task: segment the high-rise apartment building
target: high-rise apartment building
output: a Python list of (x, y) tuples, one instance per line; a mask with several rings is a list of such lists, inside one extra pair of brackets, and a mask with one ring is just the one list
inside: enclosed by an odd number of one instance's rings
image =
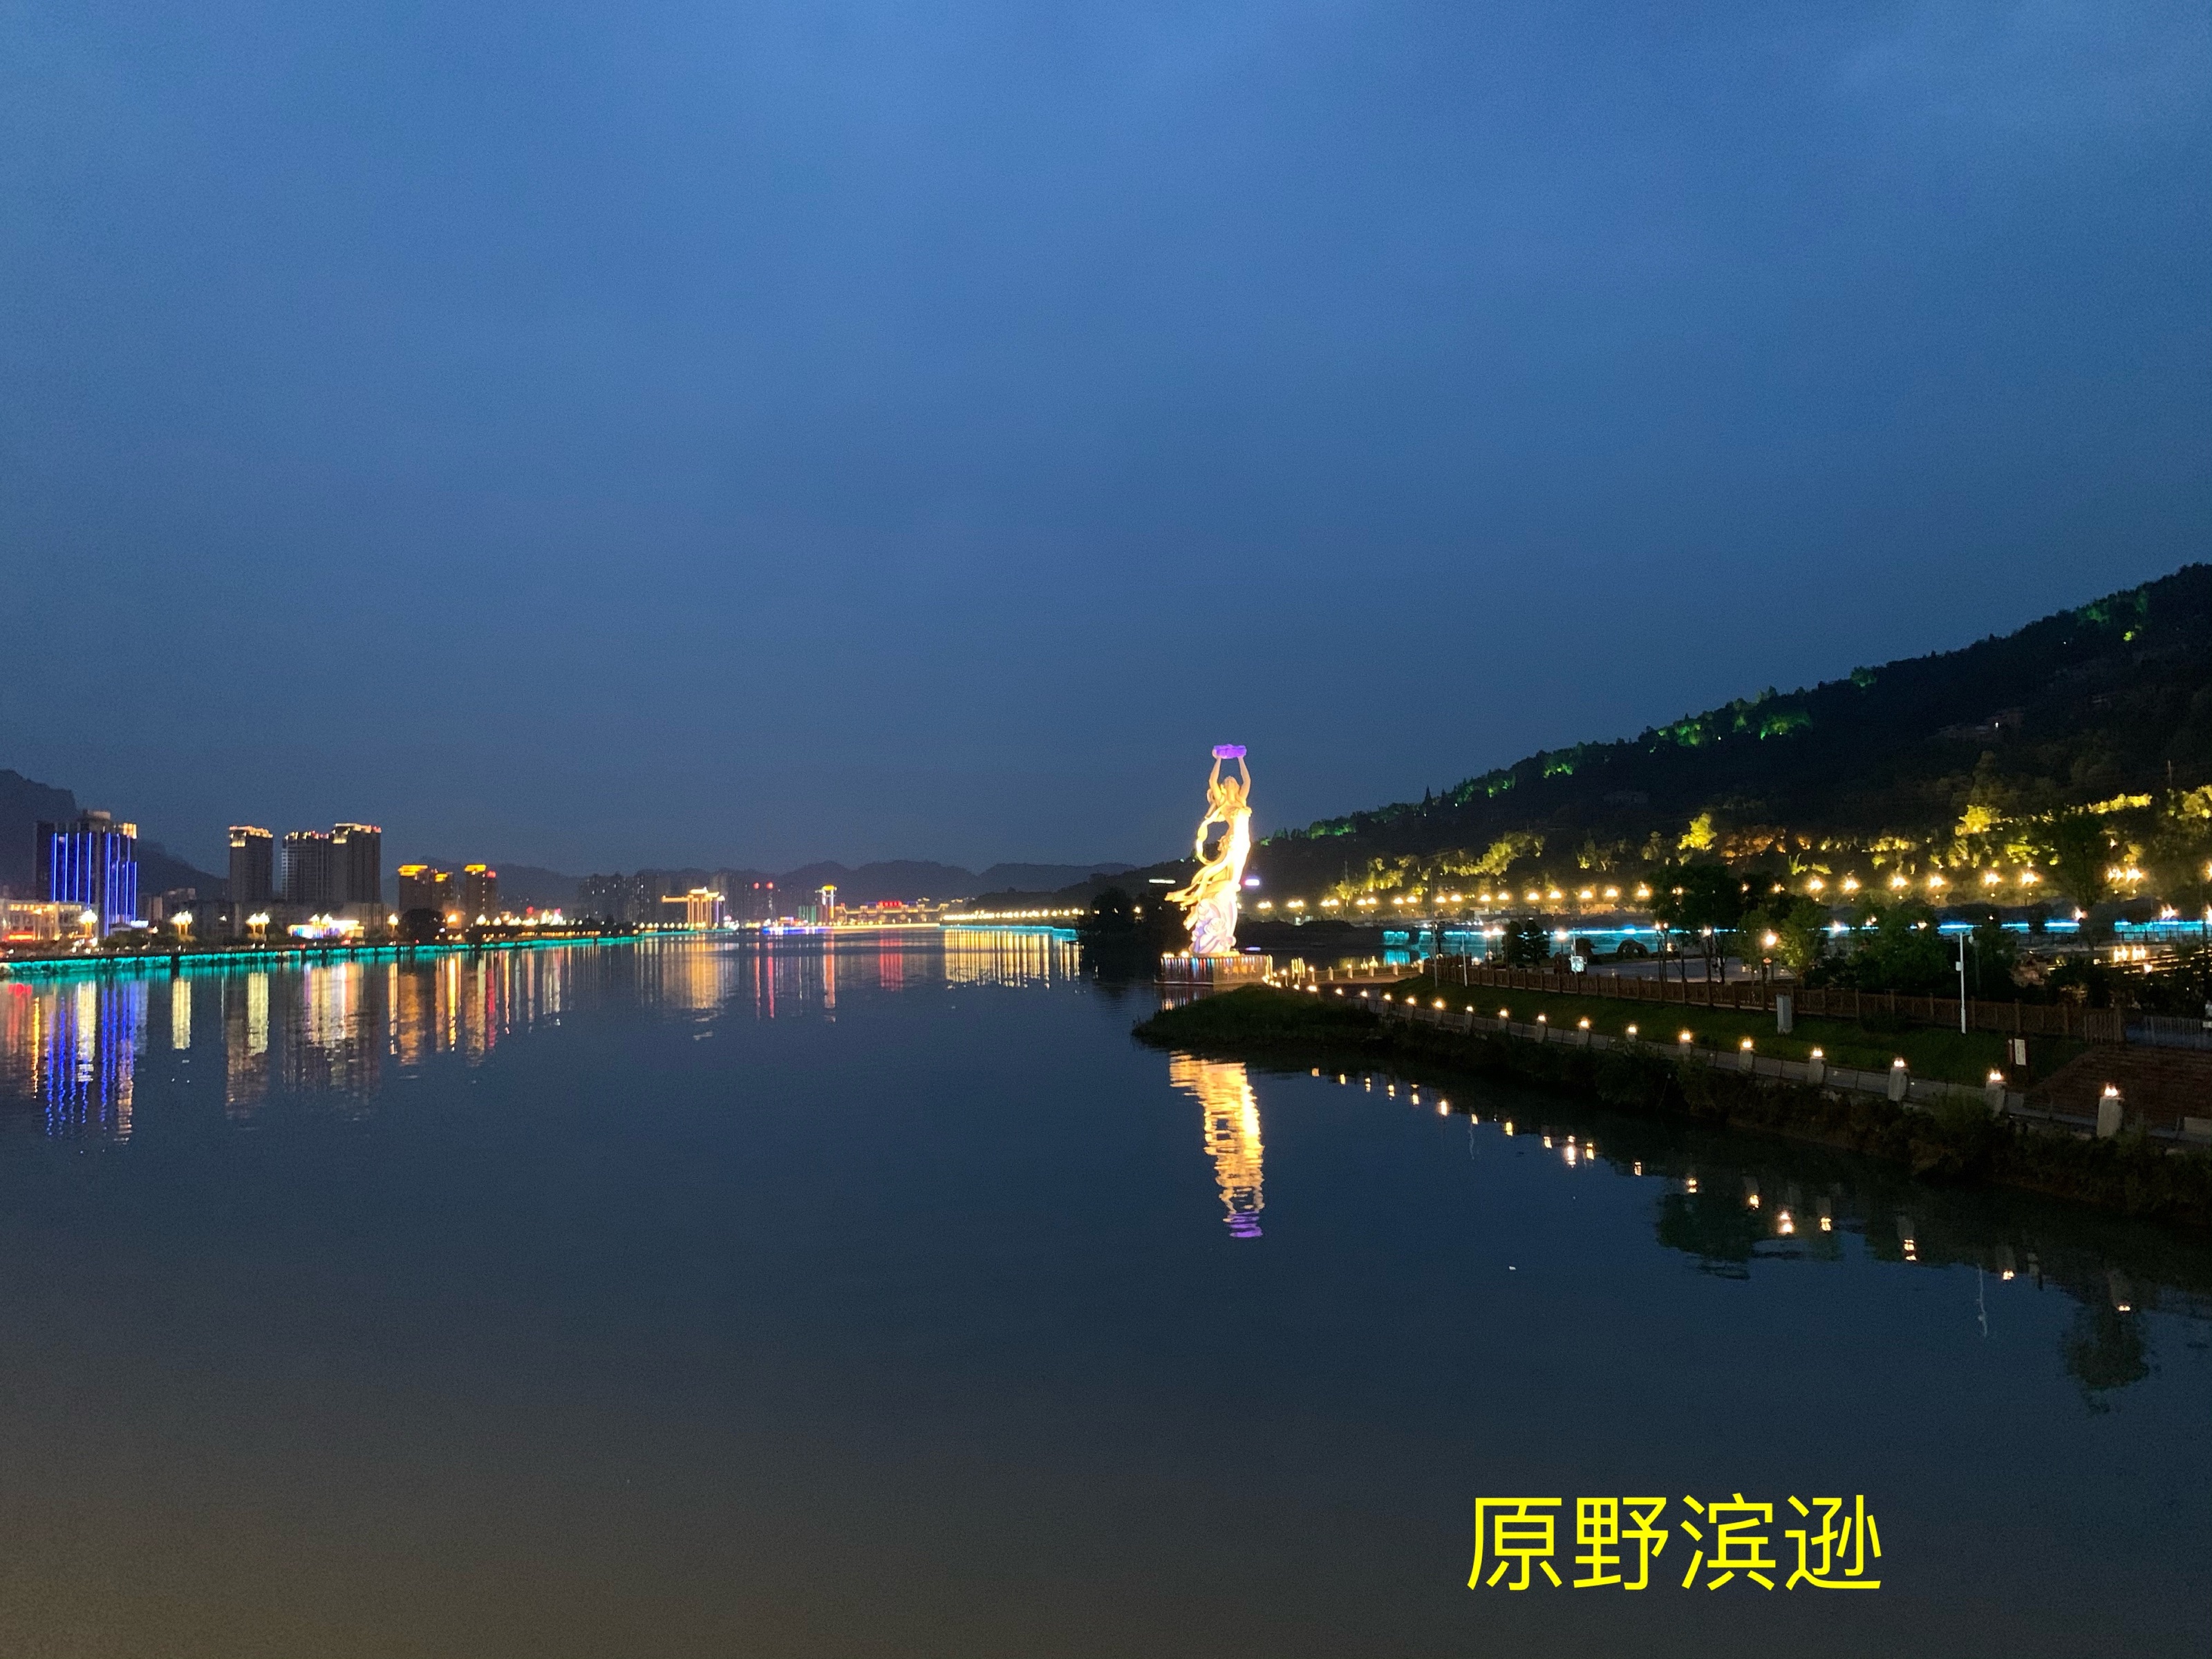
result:
[(657, 920), (659, 890), (642, 871), (633, 875), (591, 875), (579, 884), (579, 900), (585, 912), (624, 927)]
[(231, 902), (243, 911), (264, 908), (275, 896), (274, 869), (274, 837), (270, 830), (254, 826), (234, 825), (229, 830), (229, 888)]
[(343, 823), (335, 825), (331, 839), (336, 902), (346, 905), (382, 905), (380, 828), (374, 825)]
[(106, 811), (88, 811), (68, 823), (41, 822), (36, 825), (36, 878), (38, 896), (46, 902), (75, 905), (95, 913), (97, 930), (103, 937), (117, 926), (137, 919), (137, 867), (135, 854), (136, 825), (116, 821)]
[(775, 885), (773, 880), (755, 880), (747, 884), (741, 884), (734, 895), (738, 918), (743, 921), (764, 922), (776, 920), (779, 914)]
[(461, 877), (461, 908), (465, 923), (472, 923), (480, 917), (489, 919), (497, 915), (497, 872), (483, 864), (472, 864), (465, 866)]
[(452, 873), (419, 863), (398, 866), (398, 908), (403, 915), (410, 910), (428, 909), (443, 919), (455, 906)]
[(330, 911), (337, 902), (334, 877), (332, 836), (325, 831), (289, 831), (283, 840), (280, 876), (282, 898), (288, 904), (319, 913)]

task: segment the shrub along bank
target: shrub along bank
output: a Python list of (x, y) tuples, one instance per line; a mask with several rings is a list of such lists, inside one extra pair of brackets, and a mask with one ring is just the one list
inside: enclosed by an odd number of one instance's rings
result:
[(1788, 1135), (1893, 1161), (1929, 1179), (1995, 1183), (2066, 1197), (2125, 1213), (2212, 1226), (2212, 1152), (2171, 1151), (2133, 1134), (2097, 1141), (2018, 1125), (1967, 1101), (1923, 1111), (1887, 1101), (1711, 1068), (1703, 1060), (1678, 1060), (1663, 1044), (1596, 1050), (1382, 1019), (1354, 1000), (1254, 987), (1204, 999), (1156, 1015), (1136, 1027), (1136, 1036), (1152, 1046), (1249, 1060), (1304, 1065), (1324, 1060), (1405, 1064), (1509, 1080), (1593, 1097), (1616, 1109)]

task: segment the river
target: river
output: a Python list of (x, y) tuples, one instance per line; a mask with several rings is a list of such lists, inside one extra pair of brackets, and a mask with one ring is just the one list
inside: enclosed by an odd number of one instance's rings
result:
[[(2212, 1251), (2204, 1240), (2008, 1194), (1948, 1192), (1844, 1157), (1431, 1078), (1259, 1069), (1149, 1052), (1127, 1037), (1154, 994), (1090, 984), (1062, 936), (982, 933), (759, 945), (688, 941), (372, 960), (301, 969), (0, 982), (0, 1653), (98, 1656), (1068, 1656), (2183, 1654), (2212, 1650)], [(1478, 1498), (1553, 1498), (1559, 1587), (1468, 1586)], [(1575, 1586), (1578, 1497), (1666, 1497), (1648, 1589)], [(1791, 1589), (1793, 1498), (1837, 1497), (1878, 1516), (1881, 1559)], [(1692, 1567), (1701, 1507), (1742, 1496), (1777, 1566), (1772, 1588)]]

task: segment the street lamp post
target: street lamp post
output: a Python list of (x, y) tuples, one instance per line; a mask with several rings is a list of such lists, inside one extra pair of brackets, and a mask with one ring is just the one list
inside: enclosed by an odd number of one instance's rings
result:
[(1959, 939), (1958, 972), (1960, 989), (1960, 1030), (1963, 1036), (1967, 1030), (1966, 953), (1970, 934), (1961, 933)]

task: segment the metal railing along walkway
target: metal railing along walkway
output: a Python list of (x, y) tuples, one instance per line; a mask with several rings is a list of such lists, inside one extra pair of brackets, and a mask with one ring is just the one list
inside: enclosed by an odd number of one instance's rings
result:
[[(1383, 1018), (1424, 1024), (1469, 1035), (1498, 1035), (1539, 1043), (1561, 1044), (1601, 1051), (1613, 1049), (1702, 1061), (1713, 1069), (1880, 1097), (1923, 1110), (1945, 1101), (1972, 1102), (1996, 1114), (2039, 1125), (2087, 1134), (2096, 1133), (2097, 1120), (2030, 1107), (2025, 1093), (1994, 1085), (1980, 1089), (1942, 1080), (1912, 1078), (1901, 1062), (1885, 1073), (1828, 1065), (1822, 1060), (1794, 1060), (1758, 1054), (1755, 1049), (1729, 1050), (1696, 1043), (1670, 1044), (1597, 1032), (1585, 1026), (1554, 1026), (1543, 1019), (1524, 1023), (1368, 991), (1336, 991), (1361, 1000)], [(2155, 1138), (2179, 1140), (2184, 1138), (2179, 1128), (2152, 1127)]]

